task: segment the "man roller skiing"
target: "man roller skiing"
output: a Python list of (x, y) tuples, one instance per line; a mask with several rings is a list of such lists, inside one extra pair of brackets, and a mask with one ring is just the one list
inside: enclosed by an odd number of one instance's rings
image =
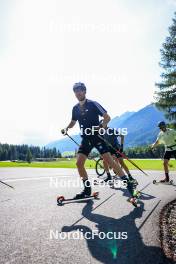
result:
[[(110, 120), (110, 116), (108, 115), (106, 110), (98, 103), (94, 101), (86, 99), (86, 87), (84, 83), (79, 82), (74, 84), (73, 89), (75, 95), (79, 102), (73, 107), (72, 112), (72, 120), (66, 128), (61, 130), (62, 133), (65, 134), (67, 133), (68, 129), (73, 128), (78, 120), (81, 131), (82, 141), (78, 151), (76, 166), (77, 166), (78, 172), (83, 181), (84, 189), (83, 191), (75, 196), (75, 199), (85, 198), (91, 195), (91, 188), (87, 173), (84, 166), (87, 158), (91, 150), (95, 147), (106, 162), (121, 178), (127, 182), (127, 188), (129, 191), (132, 198), (134, 200), (133, 194), (134, 186), (128, 179), (120, 167), (113, 159), (110, 153), (106, 144), (103, 140), (99, 138), (98, 134), (99, 124), (99, 116), (103, 117), (102, 126), (104, 129)], [(96, 127), (96, 131), (91, 128)]]
[(160, 131), (156, 140), (151, 146), (153, 148), (154, 148), (159, 144), (164, 144), (165, 146), (164, 161), (163, 165), (164, 165), (165, 176), (166, 177), (159, 182), (165, 183), (163, 182), (169, 182), (169, 173), (168, 164), (171, 157), (174, 157), (176, 160), (176, 131), (167, 127), (165, 122), (163, 121), (162, 121), (158, 123), (158, 128), (159, 126)]

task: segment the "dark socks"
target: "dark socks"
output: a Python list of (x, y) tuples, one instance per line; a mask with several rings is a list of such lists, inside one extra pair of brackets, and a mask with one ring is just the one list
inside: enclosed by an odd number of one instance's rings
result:
[(84, 192), (88, 195), (92, 194), (91, 193), (91, 185), (89, 180), (88, 179), (84, 179), (86, 180), (83, 180), (84, 188)]
[(107, 178), (103, 181), (106, 182), (107, 182), (111, 180), (111, 175), (108, 171), (107, 173)]
[(85, 188), (90, 188), (91, 187), (90, 182), (88, 179), (83, 179), (83, 183)]
[(107, 173), (107, 177), (111, 179), (111, 175), (108, 171)]
[(128, 176), (129, 180), (134, 180), (134, 179), (129, 172)]
[(166, 178), (169, 182), (169, 173), (165, 173)]

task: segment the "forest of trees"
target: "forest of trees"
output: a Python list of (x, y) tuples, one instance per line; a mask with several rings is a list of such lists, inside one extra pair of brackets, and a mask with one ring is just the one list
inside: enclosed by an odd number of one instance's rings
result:
[(150, 149), (152, 148), (148, 146), (141, 146), (130, 148), (125, 149), (125, 153), (129, 158), (146, 159), (144, 158), (148, 159), (163, 158), (164, 154), (164, 146), (162, 145), (158, 146), (157, 147), (155, 150)]
[[(61, 158), (62, 156), (60, 152), (56, 148), (50, 149), (45, 148), (45, 147), (41, 148), (37, 146), (19, 145), (0, 144), (0, 161), (10, 160), (13, 161), (17, 160), (30, 162), (37, 159), (44, 158), (44, 159)], [(137, 146), (139, 147), (129, 148), (125, 149), (125, 154), (130, 158), (160, 158), (163, 156), (164, 150), (164, 146), (160, 146), (155, 149), (153, 152), (149, 146)], [(94, 158), (99, 156), (99, 154), (97, 151), (93, 150), (89, 156), (89, 158)]]
[[(162, 145), (158, 146), (157, 147), (155, 150), (152, 150), (150, 146), (139, 146), (131, 148), (128, 148), (124, 149), (124, 154), (128, 156), (129, 158), (144, 159), (148, 159), (163, 158), (164, 152), (164, 146)], [(93, 150), (89, 155), (89, 157), (90, 159), (99, 157), (99, 153), (95, 150)]]
[(37, 146), (19, 145), (0, 144), (0, 161), (11, 160), (19, 160), (31, 162), (29, 161), (34, 160), (37, 158), (57, 158), (61, 157), (61, 153), (60, 152), (55, 149), (57, 148), (50, 149), (44, 148), (46, 147), (41, 148)]

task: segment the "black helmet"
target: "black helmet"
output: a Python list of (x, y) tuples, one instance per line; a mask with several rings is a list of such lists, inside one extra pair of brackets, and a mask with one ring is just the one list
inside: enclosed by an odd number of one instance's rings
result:
[(165, 125), (167, 124), (163, 121), (159, 121), (161, 122), (158, 122), (158, 126), (159, 128), (167, 126)]
[(86, 91), (86, 87), (84, 83), (78, 82), (79, 83), (75, 83), (73, 86), (73, 90), (74, 92), (78, 90), (85, 91)]

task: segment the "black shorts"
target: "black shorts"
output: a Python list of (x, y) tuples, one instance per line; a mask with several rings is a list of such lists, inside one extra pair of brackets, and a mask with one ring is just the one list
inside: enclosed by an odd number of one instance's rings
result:
[(94, 147), (98, 150), (101, 155), (105, 153), (109, 152), (109, 150), (105, 142), (96, 135), (93, 136), (83, 137), (81, 144), (78, 150), (78, 153), (81, 153), (87, 156), (88, 156), (91, 151)]
[[(111, 155), (115, 155), (116, 158), (122, 158), (122, 156), (117, 151), (115, 151), (115, 149), (117, 150), (119, 150), (119, 147), (118, 146), (113, 146), (113, 148), (111, 148), (110, 146), (108, 146), (109, 151)], [(114, 148), (116, 148), (114, 149)]]
[(176, 150), (171, 150), (173, 151), (166, 151), (164, 155), (164, 159), (170, 160), (171, 156), (172, 157), (176, 159)]

